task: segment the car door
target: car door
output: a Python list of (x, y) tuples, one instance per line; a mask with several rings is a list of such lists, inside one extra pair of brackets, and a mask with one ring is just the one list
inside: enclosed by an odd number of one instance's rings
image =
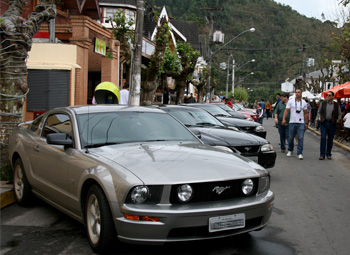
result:
[(61, 145), (55, 145), (47, 144), (46, 139), (47, 135), (51, 133), (66, 133), (73, 141), (72, 122), (70, 116), (65, 113), (53, 113), (48, 116), (43, 126), (41, 136), (36, 139), (31, 152), (31, 162), (33, 174), (36, 180), (37, 192), (51, 200), (62, 205), (66, 203), (67, 199), (67, 163), (71, 154), (72, 148), (66, 148)]

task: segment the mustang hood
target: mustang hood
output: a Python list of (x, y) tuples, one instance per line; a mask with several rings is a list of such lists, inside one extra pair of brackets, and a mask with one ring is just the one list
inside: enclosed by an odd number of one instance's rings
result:
[(227, 125), (238, 126), (238, 127), (242, 126), (247, 127), (255, 127), (260, 126), (260, 124), (253, 121), (243, 120), (235, 118), (229, 117), (217, 117), (220, 121)]
[[(166, 184), (200, 182), (218, 180), (218, 181), (236, 178), (240, 176), (242, 178), (255, 177), (259, 176), (258, 170), (264, 170), (260, 165), (248, 160), (206, 145), (200, 144), (171, 144), (167, 145), (154, 143), (145, 144), (106, 146), (94, 150), (99, 156), (104, 157), (124, 167), (141, 179), (145, 184)], [(110, 167), (119, 167), (116, 165)]]
[(243, 132), (239, 132), (225, 128), (206, 127), (200, 128), (202, 127), (190, 127), (191, 130), (198, 130), (201, 134), (201, 139), (204, 143), (209, 145), (236, 146), (243, 146), (262, 145), (268, 143), (267, 140), (260, 137)]

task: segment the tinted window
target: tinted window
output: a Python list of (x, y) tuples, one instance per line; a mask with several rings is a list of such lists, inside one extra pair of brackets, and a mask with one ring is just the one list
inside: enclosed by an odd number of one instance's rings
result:
[(72, 139), (73, 141), (72, 135), (73, 133), (72, 128), (71, 121), (68, 115), (64, 114), (53, 114), (48, 117), (45, 124), (42, 136), (46, 137), (48, 134), (53, 133), (66, 133), (68, 137)]
[(223, 115), (231, 117), (231, 115), (221, 108), (217, 106), (211, 105), (201, 105), (203, 106), (199, 106), (203, 109), (204, 109), (210, 113), (215, 116), (216, 115)]
[(38, 131), (40, 124), (42, 120), (42, 116), (41, 116), (37, 118), (31, 123), (31, 125), (29, 127), (30, 130), (36, 133)]
[(203, 110), (193, 111), (187, 110), (189, 111), (177, 110), (171, 110), (169, 113), (174, 116), (182, 122), (183, 124), (188, 125), (200, 125), (204, 123), (216, 125), (221, 126), (225, 126), (220, 122), (216, 119), (216, 118), (204, 111)]
[(162, 140), (169, 141), (186, 141), (199, 142), (190, 132), (171, 116), (167, 114), (138, 112), (110, 112), (108, 113), (94, 113), (78, 115), (78, 120), (79, 130), (82, 147), (88, 145), (108, 143), (120, 143)]

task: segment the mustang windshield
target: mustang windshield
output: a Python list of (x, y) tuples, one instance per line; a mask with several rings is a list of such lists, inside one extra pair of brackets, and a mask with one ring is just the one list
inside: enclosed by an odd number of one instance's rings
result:
[(212, 125), (215, 126), (224, 126), (223, 124), (214, 117), (208, 113), (202, 110), (191, 110), (193, 111), (185, 110), (173, 110), (169, 111), (169, 113), (174, 116), (187, 126), (197, 126), (201, 125), (208, 126)]
[(111, 144), (134, 142), (161, 141), (183, 141), (198, 142), (197, 138), (184, 127), (179, 122), (169, 115), (165, 114), (144, 112), (136, 112), (107, 112), (84, 114), (78, 115), (78, 120), (79, 130), (82, 148), (86, 146), (93, 147), (101, 146)]

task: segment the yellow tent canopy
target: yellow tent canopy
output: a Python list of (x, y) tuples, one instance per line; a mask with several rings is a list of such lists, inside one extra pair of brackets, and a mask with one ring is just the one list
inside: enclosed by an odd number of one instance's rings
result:
[(120, 99), (120, 93), (118, 88), (114, 83), (110, 82), (103, 82), (96, 86), (95, 91), (95, 99), (97, 104), (118, 104)]

